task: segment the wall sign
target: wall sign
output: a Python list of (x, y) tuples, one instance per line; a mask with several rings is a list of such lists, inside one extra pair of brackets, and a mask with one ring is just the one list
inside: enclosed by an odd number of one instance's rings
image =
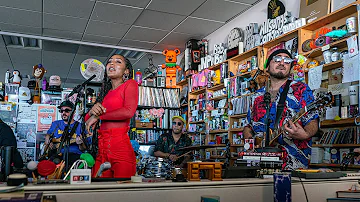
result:
[(289, 12), (287, 12), (282, 15), (279, 16), (274, 19), (269, 19), (262, 24), (260, 28), (261, 44), (262, 42), (262, 44), (272, 40), (278, 37), (284, 33), (283, 31), (283, 27), (288, 24), (290, 23), (291, 17), (291, 13)]
[(249, 26), (246, 26), (245, 31), (245, 51), (247, 51), (261, 44), (261, 38), (259, 34), (259, 27), (257, 23), (250, 23)]
[(268, 5), (268, 19), (274, 19), (281, 15), (283, 15), (285, 12), (285, 7), (283, 3), (279, 0), (271, 0)]

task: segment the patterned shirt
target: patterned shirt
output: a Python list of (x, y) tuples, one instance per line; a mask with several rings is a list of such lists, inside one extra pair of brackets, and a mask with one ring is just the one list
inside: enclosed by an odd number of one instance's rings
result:
[[(57, 120), (59, 121), (54, 121), (51, 125), (50, 129), (47, 132), (47, 134), (51, 136), (52, 133), (53, 135), (53, 139), (52, 141), (55, 145), (57, 149), (61, 141), (61, 138), (63, 133), (66, 126), (65, 122), (62, 120)], [(79, 136), (81, 137), (82, 131), (81, 126), (80, 122), (70, 140), (69, 153), (71, 153), (82, 154), (83, 152), (79, 149), (79, 145), (77, 145), (76, 141), (76, 137)], [(90, 138), (88, 134), (85, 134), (87, 143), (90, 144), (91, 142), (91, 136)], [(70, 132), (72, 127), (75, 125), (76, 121), (72, 124), (70, 124), (70, 127), (69, 132)], [(61, 151), (62, 153), (64, 152), (64, 148), (63, 147)]]
[[(299, 168), (307, 168), (309, 159), (311, 155), (311, 147), (312, 143), (311, 138), (304, 140), (295, 140), (281, 135), (278, 140), (280, 147), (284, 151), (284, 159), (283, 170), (291, 170)], [(304, 107), (314, 101), (313, 93), (306, 83), (292, 81), (290, 85), (286, 100), (285, 102), (284, 111), (280, 119), (279, 128), (294, 116)], [(252, 104), (247, 115), (247, 125), (251, 127), (255, 133), (255, 136), (264, 137), (266, 133), (265, 119), (266, 111), (264, 101), (265, 88), (260, 88), (252, 99)], [(274, 129), (276, 114), (277, 104), (280, 100), (280, 96), (285, 86), (286, 82), (279, 90), (277, 95), (275, 101), (270, 104), (270, 128)], [(304, 116), (299, 120), (299, 124), (304, 127), (311, 121), (318, 118), (318, 112), (310, 112), (305, 116)]]
[[(163, 134), (165, 135), (161, 135), (157, 141), (156, 144), (154, 152), (159, 151), (166, 153), (173, 154), (179, 156), (187, 152), (188, 151), (180, 151), (179, 148), (190, 146), (191, 146), (192, 142), (190, 138), (185, 134), (181, 135), (181, 136), (177, 142), (175, 144), (175, 141), (172, 135), (173, 134)], [(174, 163), (177, 165), (181, 164), (184, 159), (184, 157), (183, 157), (179, 159)]]

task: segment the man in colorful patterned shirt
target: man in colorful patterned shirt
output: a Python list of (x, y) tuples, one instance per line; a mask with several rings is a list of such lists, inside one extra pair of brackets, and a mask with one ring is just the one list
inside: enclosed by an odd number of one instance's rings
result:
[[(283, 170), (291, 170), (299, 168), (307, 168), (311, 154), (311, 146), (312, 144), (311, 137), (315, 135), (318, 130), (318, 115), (316, 112), (310, 113), (303, 117), (298, 122), (292, 123), (291, 118), (304, 107), (314, 101), (313, 93), (307, 84), (295, 81), (291, 81), (284, 105), (284, 110), (280, 118), (278, 129), (285, 123), (284, 127), (287, 134), (280, 136), (278, 140), (279, 146), (284, 152), (284, 159)], [(271, 96), (270, 111), (270, 119), (269, 123), (270, 129), (274, 129), (276, 115), (276, 111), (280, 96), (283, 91), (289, 77), (293, 62), (291, 55), (287, 50), (280, 49), (275, 51), (271, 54), (266, 62), (266, 69), (270, 76), (270, 86), (268, 90)], [(252, 99), (252, 104), (247, 116), (247, 123), (243, 133), (245, 138), (263, 137), (265, 139), (266, 130), (265, 121), (266, 110), (264, 100), (265, 88), (261, 88), (256, 93)]]
[(185, 134), (183, 133), (183, 129), (186, 122), (181, 116), (174, 116), (172, 119), (172, 132), (171, 134), (167, 134), (161, 135), (157, 141), (154, 152), (155, 157), (167, 158), (171, 160), (176, 165), (179, 167), (184, 167), (187, 161), (188, 161), (190, 157), (191, 156), (187, 155), (184, 157), (179, 158), (179, 156), (183, 155), (186, 151), (179, 151), (179, 148), (190, 146), (191, 146), (192, 142), (190, 138)]

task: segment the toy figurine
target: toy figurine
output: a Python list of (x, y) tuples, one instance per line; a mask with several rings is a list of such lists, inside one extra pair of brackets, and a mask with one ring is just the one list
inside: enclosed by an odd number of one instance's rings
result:
[(176, 88), (176, 69), (181, 70), (180, 66), (179, 66), (176, 64), (177, 60), (177, 55), (181, 54), (180, 53), (180, 50), (176, 48), (175, 50), (169, 50), (165, 49), (163, 52), (163, 55), (165, 55), (165, 64), (162, 64), (162, 68), (165, 69), (166, 67), (166, 87), (169, 88)]
[(21, 84), (22, 76), (21, 78), (20, 71), (16, 70), (14, 70), (13, 73), (12, 79), (12, 83), (17, 84)]
[(39, 83), (43, 77), (46, 72), (45, 68), (41, 65), (43, 64), (39, 64), (34, 66), (33, 67), (33, 76), (35, 77), (36, 81), (36, 85), (35, 90), (38, 90), (39, 88)]

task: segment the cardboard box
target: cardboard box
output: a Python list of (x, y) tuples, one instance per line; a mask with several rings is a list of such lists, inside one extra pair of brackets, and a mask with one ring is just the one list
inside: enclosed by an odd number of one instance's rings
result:
[(330, 12), (330, 1), (332, 0), (301, 0), (299, 18), (305, 18), (307, 23), (309, 23), (326, 15)]
[(141, 122), (138, 120), (136, 120), (135, 125), (136, 128), (153, 128), (153, 122)]

